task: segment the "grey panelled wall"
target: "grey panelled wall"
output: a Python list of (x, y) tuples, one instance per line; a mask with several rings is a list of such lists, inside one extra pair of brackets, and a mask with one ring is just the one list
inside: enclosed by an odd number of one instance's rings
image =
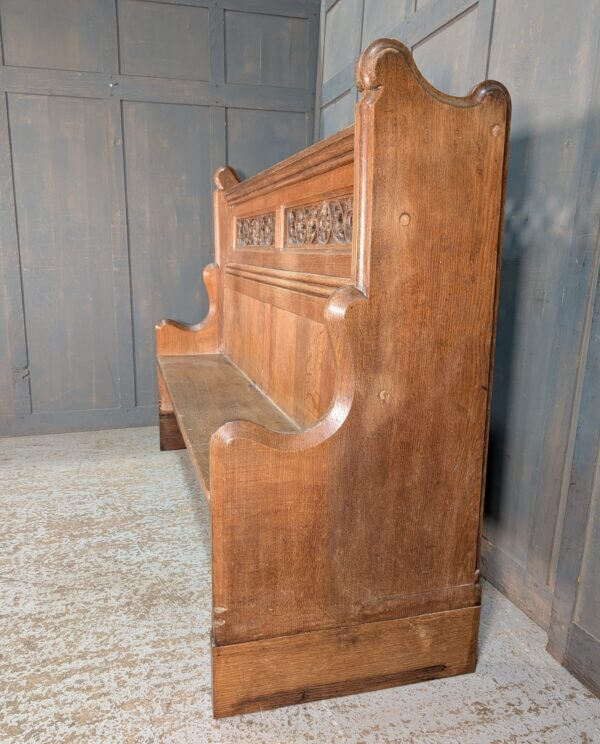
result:
[(320, 115), (316, 117), (316, 138), (328, 136), (353, 122), (356, 91), (354, 84), (354, 63), (361, 51), (374, 39), (384, 36), (400, 39), (412, 49), (416, 61), (424, 75), (443, 91), (456, 95), (465, 95), (474, 84), (484, 79), (489, 58), (489, 40), (492, 27), (494, 0), (365, 0), (323, 0), (321, 7), (321, 45), (317, 97)]
[[(596, 286), (595, 301), (589, 326), (589, 336), (584, 347), (584, 373), (573, 459), (570, 475), (556, 576), (549, 637), (548, 650), (600, 696), (600, 408), (600, 292)], [(597, 146), (600, 153), (600, 129), (596, 133)], [(600, 265), (598, 260), (596, 273)]]
[[(483, 573), (546, 629), (553, 616), (554, 653), (569, 665), (569, 654), (595, 651), (595, 660), (600, 659), (597, 597), (600, 538), (597, 473), (599, 400), (597, 351), (588, 353), (588, 340), (597, 338), (589, 327), (598, 271), (599, 250), (597, 241), (600, 192), (598, 185), (600, 110), (598, 73), (600, 16), (597, 0), (478, 0), (324, 0), (321, 9), (321, 43), (317, 95), (316, 138), (326, 136), (353, 122), (356, 91), (353, 85), (353, 61), (371, 40), (382, 35), (398, 38), (411, 47), (418, 65), (431, 82), (448, 93), (462, 95), (485, 77), (505, 82), (512, 96), (513, 112), (505, 222), (505, 232), (485, 517), (481, 555)], [(558, 582), (570, 587), (581, 573), (583, 583), (577, 595), (554, 593)], [(579, 560), (572, 559), (573, 532), (578, 537)], [(582, 543), (589, 506), (588, 543)], [(584, 385), (586, 356), (589, 370)], [(595, 370), (596, 386), (589, 380)]]
[(313, 142), (314, 100), (318, 37), (319, 0), (0, 0), (1, 65), (0, 132), (0, 435), (136, 425), (155, 421), (154, 324), (163, 316), (193, 321), (203, 316), (207, 303), (201, 277), (203, 266), (212, 259), (212, 170), (228, 161), (244, 178)]

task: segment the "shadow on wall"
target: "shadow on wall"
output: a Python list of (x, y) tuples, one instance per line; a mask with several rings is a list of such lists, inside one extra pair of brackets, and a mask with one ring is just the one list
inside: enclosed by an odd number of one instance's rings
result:
[[(528, 551), (542, 532), (548, 533), (535, 546), (549, 559), (560, 506), (560, 495), (576, 385), (580, 346), (592, 276), (594, 246), (598, 228), (598, 212), (592, 201), (600, 156), (586, 142), (585, 132), (593, 132), (599, 121), (566, 123), (566, 127), (527, 135), (519, 133), (511, 138), (506, 204), (501, 283), (497, 333), (485, 509), (484, 533), (490, 540), (499, 540), (516, 561), (526, 564)], [(588, 161), (591, 152), (596, 162)]]
[(485, 504), (484, 514), (487, 520), (501, 521), (502, 515), (502, 493), (505, 462), (510, 462), (510, 456), (506, 450), (506, 430), (510, 417), (511, 386), (513, 369), (513, 356), (520, 299), (519, 283), (520, 267), (526, 247), (524, 242), (532, 239), (531, 233), (534, 228), (530, 218), (526, 197), (527, 185), (523, 164), (526, 160), (528, 140), (524, 137), (510, 143), (509, 166), (505, 207), (500, 293), (496, 338), (491, 416)]

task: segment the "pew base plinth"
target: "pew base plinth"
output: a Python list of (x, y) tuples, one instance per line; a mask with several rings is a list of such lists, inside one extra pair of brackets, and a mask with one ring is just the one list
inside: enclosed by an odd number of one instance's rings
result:
[(292, 635), (212, 647), (213, 713), (216, 718), (272, 709), (284, 706), (475, 672), (480, 608), (476, 606), (418, 616), (331, 628)]

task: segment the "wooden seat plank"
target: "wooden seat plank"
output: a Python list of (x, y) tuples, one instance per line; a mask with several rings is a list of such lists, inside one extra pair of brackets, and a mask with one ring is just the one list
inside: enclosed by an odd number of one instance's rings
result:
[(178, 423), (192, 461), (208, 498), (210, 490), (209, 452), (211, 435), (224, 423), (237, 420), (250, 421), (281, 432), (296, 431), (299, 427), (265, 396), (224, 354), (201, 354), (197, 355), (158, 356), (158, 363), (166, 385), (174, 405)]

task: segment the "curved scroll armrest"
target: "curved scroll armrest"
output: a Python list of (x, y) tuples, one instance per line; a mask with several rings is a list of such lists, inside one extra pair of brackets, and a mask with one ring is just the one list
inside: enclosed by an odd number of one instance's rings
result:
[(155, 327), (156, 353), (163, 355), (175, 355), (209, 353), (218, 353), (220, 344), (219, 331), (219, 317), (220, 313), (219, 300), (219, 266), (213, 262), (205, 267), (203, 273), (203, 279), (207, 290), (209, 301), (209, 308), (204, 320), (196, 324), (188, 324), (168, 319), (161, 320)]

